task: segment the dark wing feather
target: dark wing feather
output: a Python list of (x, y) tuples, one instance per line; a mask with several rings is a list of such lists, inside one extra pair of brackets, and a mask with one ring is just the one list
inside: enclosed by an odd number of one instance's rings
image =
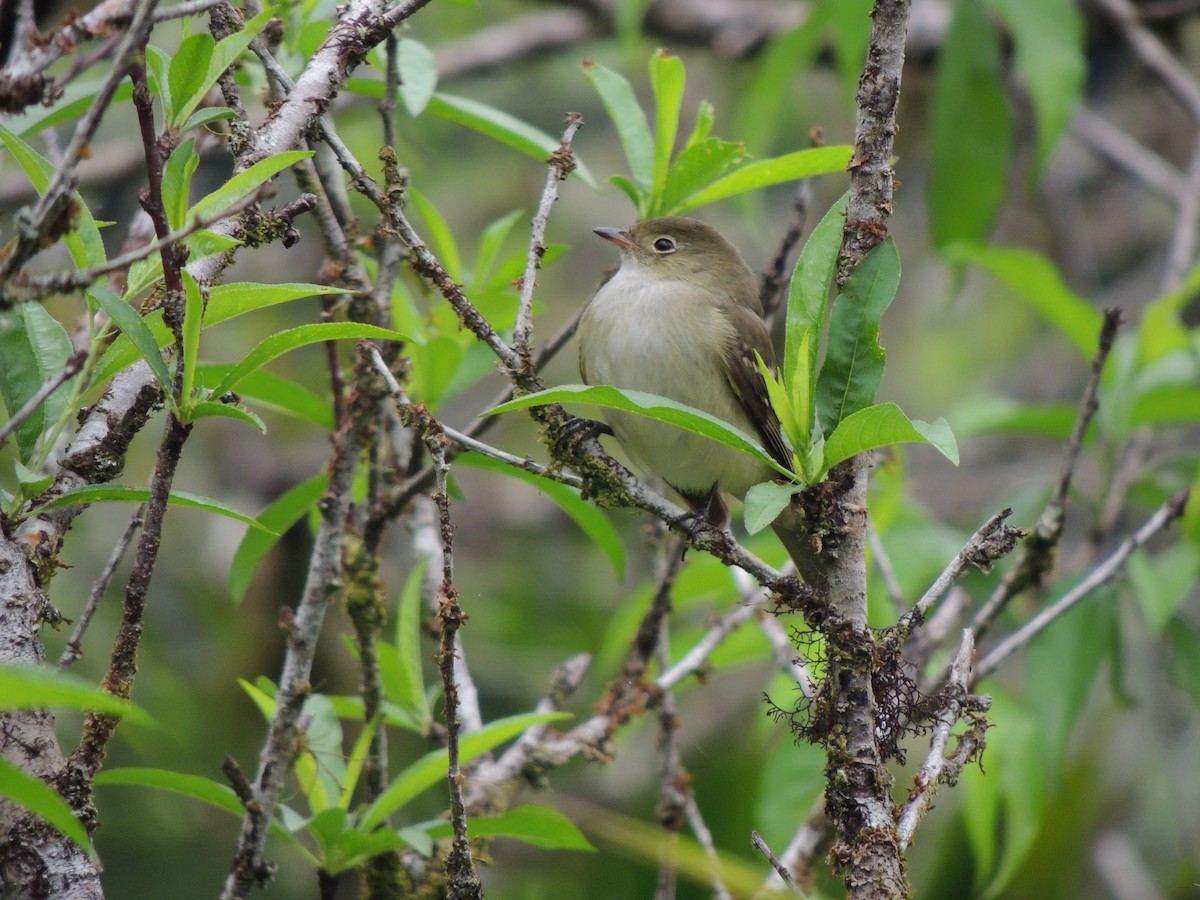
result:
[(731, 304), (727, 309), (735, 327), (735, 339), (728, 349), (726, 359), (727, 379), (756, 427), (765, 448), (774, 459), (790, 471), (793, 467), (792, 455), (784, 441), (779, 420), (770, 404), (765, 381), (755, 358), (755, 350), (769, 366), (773, 366), (774, 355), (768, 331), (762, 319), (747, 307)]

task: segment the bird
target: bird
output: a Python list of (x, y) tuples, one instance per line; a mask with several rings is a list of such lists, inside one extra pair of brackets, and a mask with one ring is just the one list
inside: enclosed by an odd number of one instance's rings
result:
[[(628, 228), (598, 227), (593, 232), (620, 250), (620, 267), (597, 291), (583, 312), (578, 330), (580, 372), (584, 382), (649, 392), (702, 410), (757, 438), (769, 455), (790, 471), (794, 464), (777, 416), (771, 406), (756, 354), (772, 369), (775, 357), (755, 276), (737, 249), (714, 227), (692, 218), (670, 216), (647, 219)], [(604, 419), (635, 465), (660, 478), (684, 499), (692, 515), (718, 528), (729, 528), (729, 512), (723, 494), (742, 499), (751, 486), (780, 477), (776, 471), (758, 459), (689, 431), (627, 412), (608, 411)]]

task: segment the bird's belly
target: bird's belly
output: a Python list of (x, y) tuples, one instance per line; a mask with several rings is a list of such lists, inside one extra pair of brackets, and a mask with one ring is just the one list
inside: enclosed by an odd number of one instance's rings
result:
[[(656, 394), (696, 408), (725, 421), (753, 437), (755, 429), (728, 383), (722, 362), (712, 348), (720, 341), (699, 336), (726, 333), (731, 327), (718, 309), (696, 304), (682, 305), (671, 291), (662, 289), (642, 294), (626, 292), (619, 307), (605, 302), (608, 289), (624, 289), (612, 281), (593, 299), (587, 351), (589, 384), (604, 384)], [(672, 486), (686, 492), (703, 492), (715, 485), (741, 498), (751, 485), (772, 478), (772, 470), (747, 455), (686, 430), (630, 413), (607, 411), (604, 416), (624, 448), (639, 466), (658, 476)]]

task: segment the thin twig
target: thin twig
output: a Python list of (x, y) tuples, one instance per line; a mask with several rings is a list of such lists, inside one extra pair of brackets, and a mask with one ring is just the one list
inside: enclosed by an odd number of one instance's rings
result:
[(118, 540), (100, 574), (93, 583), (86, 605), (58, 661), (58, 668), (63, 671), (82, 656), (82, 639), (120, 563), (124, 557), (137, 531), (144, 523), (146, 511), (146, 504), (141, 504), (135, 511), (122, 535)]
[(1098, 395), (1101, 378), (1120, 323), (1120, 310), (1110, 309), (1105, 312), (1099, 336), (1097, 350), (1092, 360), (1089, 379), (1081, 398), (1072, 432), (1064, 448), (1058, 477), (1055, 488), (1034, 529), (1017, 559), (972, 622), (971, 629), (978, 642), (1014, 597), (1031, 586), (1040, 586), (1053, 565), (1054, 556), (1061, 539), (1070, 488), (1087, 430), (1098, 409)]
[(1114, 578), (1131, 554), (1183, 514), (1190, 493), (1186, 489), (1170, 497), (1136, 533), (1128, 538), (1107, 558), (1089, 573), (1087, 577), (1052, 605), (1041, 612), (989, 652), (976, 666), (974, 684), (995, 672), (1004, 661), (1022, 649), (1051, 624), (1099, 587)]
[(969, 629), (964, 629), (958, 651), (951, 667), (950, 680), (943, 694), (945, 704), (939, 711), (926, 757), (914, 779), (914, 784), (907, 799), (900, 807), (897, 822), (897, 833), (902, 847), (907, 847), (912, 840), (917, 826), (927, 810), (942, 780), (947, 763), (945, 751), (954, 726), (958, 720), (969, 684), (975, 649), (973, 635)]
[(751, 846), (760, 852), (767, 860), (783, 882), (793, 893), (800, 894), (792, 875), (773, 853), (765, 841), (755, 829), (751, 833)]
[(1082, 106), (1075, 114), (1070, 123), (1071, 132), (1075, 137), (1112, 162), (1158, 192), (1173, 203), (1181, 201), (1185, 182), (1184, 173), (1150, 149), (1137, 142), (1126, 133), (1113, 125), (1101, 116)]
[(545, 251), (545, 232), (551, 209), (558, 195), (558, 185), (566, 179), (576, 167), (576, 162), (571, 146), (575, 134), (583, 124), (582, 114), (568, 112), (565, 127), (561, 136), (559, 149), (552, 154), (548, 162), (550, 168), (537, 212), (532, 220), (530, 242), (525, 269), (520, 281), (518, 310), (512, 343), (514, 351), (526, 360), (530, 360), (530, 344), (533, 322), (533, 297), (537, 272), (540, 268)]
[(1179, 288), (1195, 258), (1198, 231), (1200, 231), (1200, 139), (1196, 140), (1188, 167), (1186, 184), (1179, 195), (1176, 223), (1168, 250), (1167, 261), (1160, 287), (1163, 292)]
[(905, 639), (924, 620), (932, 606), (951, 588), (962, 573), (970, 567), (986, 572), (994, 562), (1012, 551), (1025, 532), (1006, 525), (1005, 520), (1013, 513), (1009, 507), (990, 517), (970, 538), (965, 545), (943, 570), (912, 609), (907, 612), (895, 626), (896, 631)]
[(1165, 85), (1183, 105), (1194, 119), (1200, 122), (1200, 85), (1169, 48), (1147, 27), (1140, 21), (1137, 8), (1128, 0), (1097, 0), (1098, 5), (1111, 17), (1142, 62), (1155, 72)]
[(436, 476), (436, 485), (433, 499), (438, 508), (442, 551), (442, 578), (439, 590), (438, 617), (441, 629), (438, 663), (442, 678), (448, 755), (447, 780), (450, 798), (450, 816), (453, 829), (453, 840), (445, 861), (450, 897), (483, 897), (482, 888), (475, 870), (467, 828), (463, 786), (465, 776), (460, 767), (459, 746), (461, 723), (459, 712), (459, 690), (455, 672), (456, 638), (467, 617), (458, 600), (458, 593), (453, 580), (453, 528), (450, 517), (448, 487), (449, 466), (445, 456), (445, 438), (431, 428), (423, 434), (434, 461)]

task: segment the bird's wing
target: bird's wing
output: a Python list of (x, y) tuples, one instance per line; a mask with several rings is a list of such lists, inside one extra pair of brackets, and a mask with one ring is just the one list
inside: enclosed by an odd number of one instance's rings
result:
[(739, 305), (730, 305), (726, 310), (733, 320), (736, 338), (728, 350), (726, 358), (726, 373), (730, 384), (758, 431), (765, 448), (774, 459), (790, 471), (794, 465), (791, 452), (784, 441), (779, 420), (770, 403), (765, 381), (755, 357), (756, 350), (769, 367), (773, 365), (774, 355), (768, 331), (762, 319), (751, 310)]

